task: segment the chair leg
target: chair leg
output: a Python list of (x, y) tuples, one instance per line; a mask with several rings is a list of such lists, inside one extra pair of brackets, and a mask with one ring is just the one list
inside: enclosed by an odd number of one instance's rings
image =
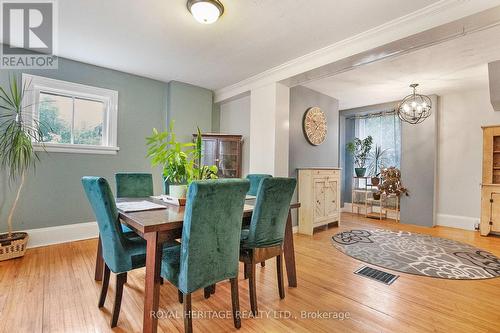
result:
[(261, 263), (261, 267), (265, 267), (265, 261), (262, 261)]
[(164, 284), (164, 280), (163, 277), (160, 277), (160, 285), (163, 285)]
[(285, 293), (283, 275), (283, 254), (281, 254), (276, 257), (277, 271), (278, 286), (280, 299), (284, 299), (285, 297)]
[(101, 291), (99, 300), (98, 305), (99, 308), (103, 307), (105, 302), (106, 297), (109, 284), (110, 272), (110, 271), (109, 267), (105, 264), (104, 265), (104, 273), (102, 283)]
[(117, 326), (121, 305), (121, 303), (123, 292), (123, 287), (126, 280), (126, 273), (120, 273), (116, 275), (116, 288), (115, 299), (112, 316), (111, 322), (111, 326), (112, 328)]
[(248, 279), (248, 277), (249, 273), (248, 275), (249, 265), (246, 263), (244, 263), (244, 279)]
[(235, 278), (230, 279), (231, 287), (232, 310), (233, 320), (235, 328), (239, 329), (241, 326), (240, 308), (239, 301), (238, 279), (237, 277)]
[(184, 317), (184, 325), (185, 333), (192, 333), (193, 330), (192, 325), (192, 317), (191, 294), (183, 294)]
[(179, 303), (181, 303), (182, 305), (183, 301), (183, 294), (179, 289), (178, 291), (178, 299)]
[(206, 299), (210, 298), (211, 294), (211, 286), (207, 286), (209, 287), (205, 287), (204, 290), (204, 298)]
[(249, 271), (249, 291), (250, 297), (251, 311), (254, 316), (256, 316), (258, 312), (257, 306), (256, 287), (256, 276), (255, 272), (256, 266), (254, 262), (248, 265), (250, 266)]
[(125, 285), (128, 281), (128, 276), (126, 271), (125, 273), (121, 273), (124, 274), (124, 278), (123, 279)]
[(97, 281), (101, 281), (103, 277), (104, 261), (102, 257), (102, 247), (100, 235), (99, 235), (97, 252), (96, 256), (95, 273), (95, 280)]

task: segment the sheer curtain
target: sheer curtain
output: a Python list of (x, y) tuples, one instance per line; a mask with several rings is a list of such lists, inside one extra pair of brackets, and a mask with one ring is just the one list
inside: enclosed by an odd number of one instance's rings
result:
[[(388, 113), (379, 113), (375, 115), (359, 116), (355, 118), (355, 136), (361, 139), (372, 136), (373, 140), (373, 144), (370, 156), (374, 151), (376, 146), (380, 146), (382, 149), (387, 151), (384, 153), (385, 167), (394, 166), (400, 169), (401, 145), (401, 124), (400, 120), (394, 112)], [(370, 159), (366, 162), (370, 163)]]

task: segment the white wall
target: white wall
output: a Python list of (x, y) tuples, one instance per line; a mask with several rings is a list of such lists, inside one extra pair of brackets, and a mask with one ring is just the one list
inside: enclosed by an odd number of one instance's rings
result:
[(242, 177), (249, 173), (249, 162), (250, 140), (249, 136), (250, 134), (250, 95), (227, 102), (220, 105), (220, 133), (240, 135), (243, 135), (242, 159)]
[(466, 229), (472, 229), (474, 224), (479, 222), (480, 212), (480, 188), (482, 168), (482, 133), (481, 126), (488, 125), (500, 124), (500, 112), (495, 112), (490, 102), (488, 86), (473, 90), (441, 95), (440, 99), (438, 159), (438, 183), (437, 224)]

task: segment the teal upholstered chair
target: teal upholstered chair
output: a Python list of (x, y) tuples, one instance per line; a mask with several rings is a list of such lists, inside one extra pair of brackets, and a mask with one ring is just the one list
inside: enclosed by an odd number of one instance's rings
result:
[[(116, 194), (117, 198), (128, 197), (136, 198), (141, 197), (148, 197), (153, 195), (153, 181), (152, 174), (148, 173), (115, 173), (116, 189)], [(98, 264), (102, 261), (98, 260), (102, 255), (102, 247), (99, 236), (99, 240), (97, 254), (98, 259), (96, 261), (95, 273), (96, 279), (102, 272), (103, 267)], [(121, 226), (124, 233), (134, 233), (133, 230), (122, 224)]]
[(283, 245), (285, 230), (290, 204), (296, 184), (296, 180), (292, 178), (266, 178), (262, 180), (258, 191), (254, 210), (249, 228), (242, 230), (241, 239), (240, 261), (244, 262), (245, 270), (245, 277), (249, 279), (249, 285), (251, 309), (253, 314), (257, 315), (256, 283), (255, 278), (255, 264), (271, 258), (276, 257), (279, 293), (281, 299), (285, 298), (283, 278)]
[(115, 173), (116, 187), (116, 195), (118, 198), (127, 197), (148, 197), (153, 195), (153, 179), (151, 173)]
[[(247, 194), (248, 195), (255, 196), (257, 195), (260, 184), (263, 179), (272, 177), (272, 175), (266, 174), (249, 174), (245, 177), (250, 181), (250, 188)], [(262, 267), (265, 267), (265, 261), (262, 261), (261, 264)], [(250, 223), (246, 219), (245, 224), (246, 224)]]
[(250, 188), (247, 194), (249, 195), (256, 196), (259, 188), (260, 183), (263, 179), (272, 177), (272, 175), (266, 174), (249, 174), (245, 177), (250, 181)]
[[(102, 255), (105, 263), (104, 268), (104, 274), (101, 292), (98, 304), (100, 308), (104, 305), (109, 283), (110, 270), (117, 274), (115, 299), (111, 322), (111, 327), (115, 327), (117, 323), (120, 309), (124, 283), (126, 283), (127, 275), (128, 271), (145, 266), (146, 254), (146, 242), (134, 233), (124, 233), (121, 227), (118, 213), (113, 195), (107, 181), (103, 178), (97, 177), (82, 177), (82, 183), (85, 191), (96, 218), (100, 233), (102, 249)], [(178, 243), (166, 243), (164, 246), (165, 249)]]
[(184, 306), (185, 322), (185, 332), (192, 332), (191, 311), (191, 293), (199, 289), (210, 287), (218, 282), (229, 279), (231, 283), (232, 305), (234, 324), (236, 328), (240, 327), (238, 287), (238, 258), (242, 218), (246, 192), (249, 188), (249, 181), (240, 179), (222, 179), (218, 180), (208, 180), (192, 182), (189, 187), (183, 225), (181, 245), (169, 248), (163, 255), (161, 271), (161, 276), (169, 281), (177, 287)]
[[(154, 195), (153, 184), (153, 178), (151, 173), (115, 173), (116, 191), (116, 198), (140, 198), (149, 197)], [(122, 224), (123, 232), (132, 232), (132, 230), (126, 226)]]

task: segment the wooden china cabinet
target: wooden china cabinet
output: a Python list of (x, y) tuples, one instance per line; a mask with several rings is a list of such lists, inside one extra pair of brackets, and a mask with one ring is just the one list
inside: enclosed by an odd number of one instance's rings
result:
[(491, 233), (500, 233), (500, 125), (498, 126), (486, 126), (482, 127), (483, 131), (483, 165), (482, 172), (481, 195), (481, 209), (480, 234), (485, 236)]
[[(218, 176), (221, 178), (241, 178), (241, 168), (242, 146), (242, 136), (240, 135), (217, 134), (213, 133), (209, 133), (205, 134), (202, 134), (202, 147), (203, 165), (215, 165), (219, 168)], [(194, 140), (197, 135), (193, 134)]]

